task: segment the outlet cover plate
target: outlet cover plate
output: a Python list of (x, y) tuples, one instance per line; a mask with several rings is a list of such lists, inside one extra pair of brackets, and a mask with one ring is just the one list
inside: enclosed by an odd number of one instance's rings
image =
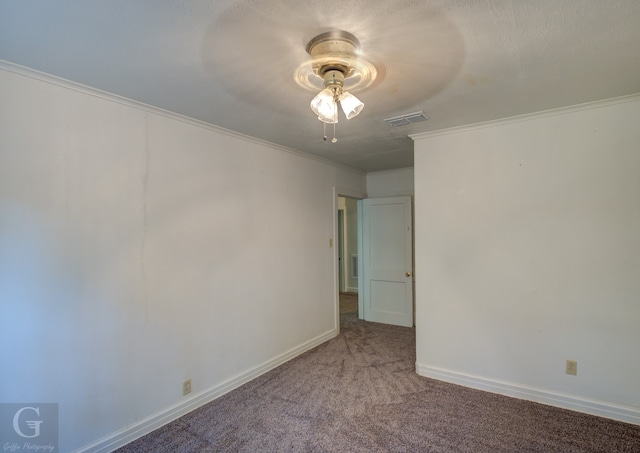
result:
[(187, 395), (187, 394), (191, 393), (191, 379), (186, 379), (183, 383), (183, 395)]

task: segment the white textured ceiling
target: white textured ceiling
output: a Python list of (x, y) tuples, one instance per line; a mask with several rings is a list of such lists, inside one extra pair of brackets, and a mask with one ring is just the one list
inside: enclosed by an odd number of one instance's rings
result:
[[(84, 0), (0, 0), (0, 59), (34, 69), (366, 171), (413, 166), (413, 144), (407, 135), (627, 95), (640, 92), (640, 0), (438, 0), (434, 1), (384, 0), (327, 0), (320, 2), (249, 0)], [(308, 58), (304, 46), (315, 34), (334, 29), (350, 31), (360, 40), (363, 54), (377, 65), (382, 75), (373, 86), (356, 94), (366, 104), (362, 114), (351, 120), (341, 119), (337, 126), (337, 144), (322, 141), (322, 125), (308, 108), (314, 93), (301, 88), (293, 80), (294, 70)], [(386, 125), (383, 119), (422, 110), (431, 118), (428, 122), (397, 128)]]

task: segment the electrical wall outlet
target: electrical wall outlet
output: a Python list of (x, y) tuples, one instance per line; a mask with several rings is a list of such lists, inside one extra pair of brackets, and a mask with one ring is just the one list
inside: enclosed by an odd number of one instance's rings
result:
[(571, 375), (577, 375), (577, 362), (573, 360), (566, 360), (566, 374)]
[(183, 383), (183, 395), (187, 395), (187, 394), (191, 393), (191, 379), (185, 379)]

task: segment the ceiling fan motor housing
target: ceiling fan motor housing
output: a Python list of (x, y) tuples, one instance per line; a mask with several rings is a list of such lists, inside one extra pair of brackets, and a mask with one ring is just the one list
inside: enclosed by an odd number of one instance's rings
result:
[(357, 58), (357, 53), (360, 47), (359, 42), (356, 37), (347, 32), (341, 31), (331, 31), (319, 35), (313, 38), (307, 45), (306, 50), (317, 63), (313, 65), (313, 70), (317, 75), (325, 80), (325, 86), (327, 86), (327, 80), (333, 78), (340, 79), (340, 76), (334, 77), (337, 71), (342, 74), (340, 85), (342, 86), (345, 78), (353, 75), (354, 68), (349, 64), (350, 60)]
[(360, 44), (356, 37), (350, 33), (343, 31), (329, 31), (319, 35), (310, 40), (306, 48), (307, 52), (313, 57), (329, 54), (340, 53), (351, 55), (355, 55), (356, 51), (360, 49)]
[(377, 72), (375, 65), (362, 56), (359, 39), (347, 31), (329, 31), (320, 34), (311, 39), (306, 46), (307, 53), (311, 56), (310, 60), (302, 63), (297, 69), (294, 75), (294, 79), (300, 86), (313, 91), (318, 90), (318, 82), (322, 81), (324, 88), (328, 88), (353, 91), (366, 88), (372, 84), (376, 78)]

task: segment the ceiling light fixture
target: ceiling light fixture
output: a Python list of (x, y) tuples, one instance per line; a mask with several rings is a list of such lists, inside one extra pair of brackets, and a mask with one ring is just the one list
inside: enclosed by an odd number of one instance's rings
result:
[(306, 62), (299, 67), (295, 75), (296, 81), (303, 87), (317, 90), (317, 78), (321, 79), (323, 88), (312, 100), (310, 104), (311, 110), (317, 115), (319, 120), (324, 123), (325, 133), (323, 137), (326, 141), (326, 124), (334, 124), (334, 136), (332, 142), (337, 142), (335, 135), (335, 125), (338, 121), (338, 103), (348, 120), (355, 117), (362, 111), (364, 104), (355, 96), (345, 89), (350, 90), (367, 87), (375, 80), (377, 73), (375, 66), (358, 55), (360, 51), (359, 41), (352, 34), (342, 31), (332, 31), (315, 36), (307, 45), (306, 49), (312, 58), (310, 62)]

